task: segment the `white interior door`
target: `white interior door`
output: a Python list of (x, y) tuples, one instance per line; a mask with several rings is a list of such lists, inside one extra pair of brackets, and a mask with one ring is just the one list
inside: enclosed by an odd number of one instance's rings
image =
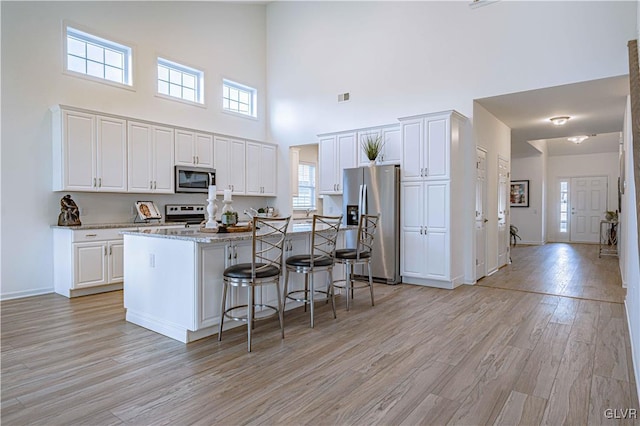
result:
[(485, 208), (486, 180), (486, 151), (477, 148), (477, 156), (476, 160), (477, 164), (476, 173), (476, 196), (475, 219), (476, 265), (475, 279), (478, 280), (486, 275), (486, 221), (487, 223)]
[(599, 243), (599, 223), (603, 216), (607, 208), (607, 177), (603, 176), (597, 176), (595, 177), (587, 177), (571, 178), (570, 188), (571, 234), (571, 242), (580, 242)]
[(500, 267), (506, 264), (508, 260), (509, 239), (509, 233), (507, 232), (508, 224), (508, 212), (507, 201), (509, 198), (509, 164), (507, 160), (503, 158), (499, 158), (498, 161), (498, 265), (496, 266)]

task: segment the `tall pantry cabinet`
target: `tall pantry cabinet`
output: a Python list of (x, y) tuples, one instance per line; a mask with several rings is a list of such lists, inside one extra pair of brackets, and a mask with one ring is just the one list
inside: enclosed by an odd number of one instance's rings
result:
[(462, 150), (464, 124), (467, 119), (455, 111), (436, 113), (400, 118), (402, 143), (401, 188), (401, 274), (405, 283), (452, 289), (462, 284), (464, 272), (462, 234), (465, 221), (463, 202), (464, 156)]

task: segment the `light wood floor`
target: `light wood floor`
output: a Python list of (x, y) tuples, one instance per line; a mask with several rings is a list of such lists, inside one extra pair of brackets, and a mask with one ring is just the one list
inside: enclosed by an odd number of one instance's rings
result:
[[(590, 251), (572, 246), (544, 247), (517, 247), (513, 253), (514, 263), (474, 286), (464, 286), (452, 291), (406, 285), (392, 286), (376, 285), (376, 307), (370, 307), (366, 290), (360, 291), (350, 313), (340, 304), (336, 321), (325, 304), (318, 305), (315, 329), (308, 329), (308, 316), (300, 309), (287, 314), (286, 339), (280, 340), (277, 322), (259, 324), (254, 334), (254, 352), (247, 354), (244, 328), (227, 332), (220, 344), (214, 336), (186, 345), (125, 322), (121, 291), (69, 300), (59, 295), (46, 295), (1, 303), (1, 364), (2, 425), (223, 424), (385, 424), (551, 424), (628, 424), (620, 420), (606, 420), (605, 409), (639, 408), (623, 304), (619, 303), (523, 291), (522, 282), (528, 282), (537, 292), (541, 281), (565, 276), (558, 265), (563, 250), (573, 250), (570, 282), (585, 267), (584, 285), (597, 288), (603, 284), (596, 278), (607, 270), (611, 272), (617, 259), (604, 260), (598, 268)], [(545, 265), (529, 270), (522, 266), (526, 258), (527, 265)]]

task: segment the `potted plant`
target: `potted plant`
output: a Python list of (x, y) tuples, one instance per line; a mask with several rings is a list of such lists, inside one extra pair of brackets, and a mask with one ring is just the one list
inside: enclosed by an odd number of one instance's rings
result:
[(384, 143), (380, 135), (368, 135), (361, 143), (362, 150), (366, 153), (365, 154), (370, 161), (370, 165), (374, 165), (376, 160), (382, 149)]

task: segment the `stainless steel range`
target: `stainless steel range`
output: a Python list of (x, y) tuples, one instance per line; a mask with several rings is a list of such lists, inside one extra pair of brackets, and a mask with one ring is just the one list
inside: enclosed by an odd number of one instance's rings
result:
[(194, 225), (202, 223), (206, 217), (206, 206), (203, 204), (180, 204), (182, 205), (167, 204), (165, 207), (165, 222), (186, 222), (190, 225)]

